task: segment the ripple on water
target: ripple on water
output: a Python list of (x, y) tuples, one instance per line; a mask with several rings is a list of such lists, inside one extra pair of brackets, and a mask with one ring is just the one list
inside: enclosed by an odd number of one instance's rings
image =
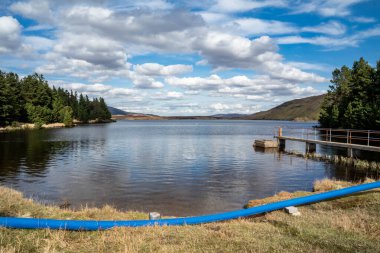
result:
[[(326, 164), (278, 154), (255, 151), (252, 146), (254, 139), (272, 138), (274, 126), (283, 125), (302, 127), (309, 127), (313, 124), (288, 122), (253, 121), (120, 121), (112, 124), (82, 126), (69, 129), (57, 129), (7, 134), (0, 134), (0, 153), (2, 157), (0, 164), (0, 182), (25, 192), (27, 196), (36, 196), (41, 199), (58, 203), (64, 200), (69, 201), (75, 208), (86, 204), (98, 206), (112, 204), (119, 208), (146, 211), (158, 211), (166, 215), (194, 215), (225, 211), (241, 208), (248, 199), (268, 196), (282, 190), (310, 190), (314, 180), (326, 177), (338, 177), (334, 167)], [(299, 145), (301, 151), (305, 148)]]

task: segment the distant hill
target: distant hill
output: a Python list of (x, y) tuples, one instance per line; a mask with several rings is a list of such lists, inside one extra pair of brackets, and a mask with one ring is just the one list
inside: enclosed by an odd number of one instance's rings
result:
[(112, 115), (127, 115), (132, 113), (128, 112), (127, 112), (120, 109), (109, 106), (108, 105), (108, 109)]
[(217, 118), (228, 119), (230, 119), (241, 118), (249, 115), (245, 114), (231, 113), (233, 114), (218, 114), (210, 116), (211, 117)]
[(127, 112), (123, 110), (109, 106), (108, 105), (108, 109), (112, 115), (112, 118), (115, 119), (127, 119), (134, 120), (143, 119), (141, 120), (150, 119), (148, 120), (155, 119), (162, 119), (159, 116), (151, 114), (146, 114), (131, 112)]
[(259, 120), (288, 120), (311, 121), (318, 120), (319, 115), (321, 106), (325, 95), (318, 95), (320, 96), (315, 96), (292, 100), (284, 103), (267, 111), (259, 112), (242, 118), (244, 119)]

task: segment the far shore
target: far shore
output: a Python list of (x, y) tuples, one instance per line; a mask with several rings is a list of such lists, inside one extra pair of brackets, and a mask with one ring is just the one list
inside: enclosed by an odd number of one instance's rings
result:
[(280, 119), (250, 119), (238, 117), (225, 117), (203, 116), (164, 116), (152, 115), (136, 114), (133, 114), (129, 115), (112, 115), (112, 119), (115, 120), (239, 120), (254, 121), (258, 120), (275, 121), (283, 121), (304, 122), (308, 122), (313, 123), (318, 121), (305, 118), (296, 118), (292, 120)]
[[(0, 127), (0, 132), (8, 132), (13, 131), (26, 130), (45, 129), (63, 128), (67, 127), (64, 123), (60, 123), (56, 122), (56, 123), (44, 124), (39, 128), (35, 125), (37, 124), (29, 123), (21, 123), (16, 126), (12, 126)], [(92, 124), (111, 123), (117, 121), (113, 119), (109, 119), (111, 120), (91, 120), (87, 123), (83, 123), (79, 121), (74, 121), (72, 126), (70, 127), (74, 127), (80, 125)]]

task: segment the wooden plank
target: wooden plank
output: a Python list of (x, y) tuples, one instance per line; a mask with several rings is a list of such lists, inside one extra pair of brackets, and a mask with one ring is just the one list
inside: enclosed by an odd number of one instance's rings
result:
[(308, 139), (297, 138), (293, 137), (279, 136), (275, 136), (275, 138), (280, 139), (294, 141), (306, 142), (310, 143), (314, 143), (322, 145), (338, 147), (349, 148), (361, 150), (371, 151), (376, 152), (380, 152), (380, 147), (370, 146), (355, 144), (346, 143), (334, 142), (325, 141)]

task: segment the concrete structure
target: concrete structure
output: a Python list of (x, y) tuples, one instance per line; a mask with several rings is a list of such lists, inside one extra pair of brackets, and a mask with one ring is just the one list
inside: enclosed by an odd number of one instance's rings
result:
[(254, 145), (255, 147), (268, 148), (277, 148), (278, 146), (278, 145), (277, 141), (273, 140), (256, 140), (254, 141)]

